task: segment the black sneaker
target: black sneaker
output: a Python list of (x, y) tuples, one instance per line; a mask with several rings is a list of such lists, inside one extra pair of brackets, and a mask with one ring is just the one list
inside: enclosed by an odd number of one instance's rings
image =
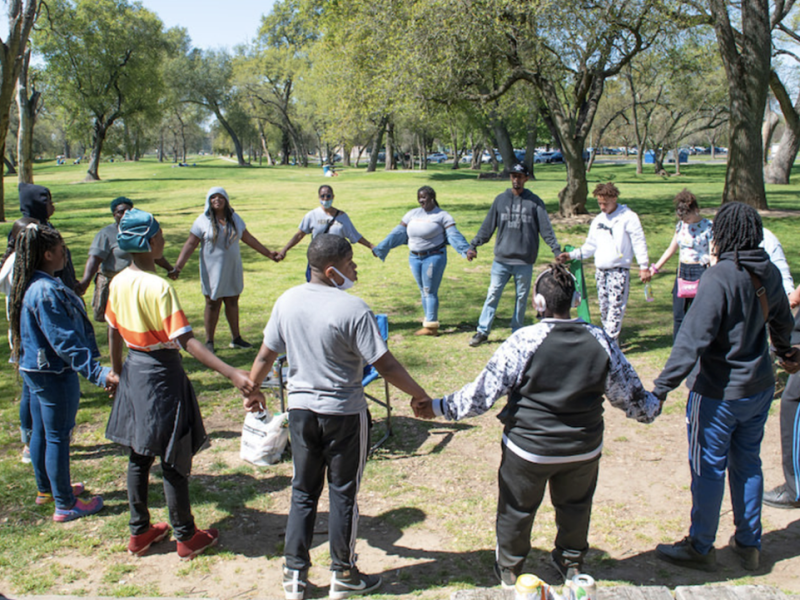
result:
[(581, 573), (580, 564), (576, 562), (558, 556), (555, 550), (551, 552), (551, 563), (558, 572), (565, 582), (571, 581), (573, 578)]
[(488, 336), (480, 332), (476, 332), (469, 342), (469, 347), (476, 347), (485, 342), (488, 338)]
[(687, 536), (682, 540), (673, 544), (659, 544), (656, 548), (656, 554), (658, 558), (677, 565), (698, 570), (713, 572), (717, 570), (716, 555), (714, 546), (708, 553), (704, 555), (697, 552), (693, 546), (691, 537)]
[(330, 600), (343, 600), (352, 596), (369, 593), (379, 588), (382, 583), (381, 576), (362, 574), (354, 567), (347, 571), (333, 571), (332, 574), (329, 596)]
[(249, 343), (244, 340), (240, 336), (230, 342), (229, 348), (234, 349), (248, 349), (252, 348), (252, 344)]
[(496, 561), (494, 564), (494, 574), (500, 582), (503, 589), (511, 589), (515, 588), (517, 578), (517, 574), (510, 568), (501, 567)]
[(214, 342), (212, 341), (207, 341), (205, 344), (206, 348), (213, 354), (215, 354)]
[(283, 568), (283, 587), (286, 600), (304, 600), (304, 596), (307, 585), (307, 570), (298, 570), (290, 569), (284, 565)]
[(741, 563), (744, 569), (752, 571), (759, 569), (760, 559), (760, 550), (755, 547), (741, 546), (736, 540), (734, 534), (729, 541), (729, 546), (741, 559)]
[(763, 497), (763, 503), (771, 507), (787, 509), (800, 508), (800, 501), (793, 497), (793, 496), (785, 484), (784, 484), (764, 492)]

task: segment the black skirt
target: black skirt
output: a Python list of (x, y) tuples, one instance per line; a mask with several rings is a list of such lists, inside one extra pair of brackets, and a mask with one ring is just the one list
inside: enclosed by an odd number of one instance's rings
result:
[(124, 364), (106, 431), (106, 437), (110, 440), (133, 449), (137, 454), (158, 457), (187, 477), (191, 470), (192, 456), (206, 445), (207, 439), (197, 399), (191, 384), (182, 366), (180, 351), (167, 349), (145, 352), (130, 349)]

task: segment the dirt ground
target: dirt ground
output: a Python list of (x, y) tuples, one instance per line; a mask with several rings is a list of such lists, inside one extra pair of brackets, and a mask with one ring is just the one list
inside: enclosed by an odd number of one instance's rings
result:
[[(469, 428), (458, 430), (446, 424), (427, 424), (411, 419), (405, 401), (397, 403), (394, 437), (368, 468), (360, 495), (361, 517), (357, 550), (360, 569), (382, 575), (384, 597), (448, 598), (452, 592), (465, 586), (496, 586), (492, 573), (495, 472), (499, 462), (500, 426), (493, 412), (468, 422)], [(771, 585), (793, 594), (800, 594), (800, 510), (781, 510), (765, 507), (762, 566), (755, 574), (744, 571), (727, 544), (733, 528), (729, 497), (724, 499), (717, 542), (720, 570), (710, 575), (674, 567), (656, 559), (653, 549), (657, 543), (679, 540), (688, 532), (690, 503), (684, 415), (677, 405), (650, 427), (626, 420), (620, 411), (607, 408), (605, 446), (595, 503), (586, 570), (602, 583), (676, 586), (709, 583), (750, 583)], [(254, 488), (270, 502), (265, 510), (245, 503), (230, 519), (212, 525), (221, 528), (221, 553), (212, 552), (188, 565), (177, 560), (174, 541), (155, 547), (152, 553), (138, 560), (120, 550), (99, 566), (91, 556), (60, 554), (50, 560), (87, 573), (85, 578), (58, 586), (52, 593), (107, 594), (109, 568), (117, 565), (120, 586), (128, 582), (164, 596), (264, 599), (281, 597), (281, 552), (290, 491), (291, 465), (287, 462), (253, 472)], [(241, 465), (238, 455), (239, 413), (207, 415), (214, 448), (196, 457), (193, 478), (208, 481), (222, 464)], [(554, 533), (552, 510), (546, 500), (534, 525), (531, 553), (525, 569), (555, 583), (556, 571), (547, 563)], [(308, 598), (326, 597), (328, 580), (326, 538), (327, 502), (324, 498), (320, 507)], [(762, 452), (766, 485), (770, 488), (781, 481), (777, 403), (769, 420)], [(647, 383), (657, 374), (638, 364)], [(475, 497), (476, 492), (484, 501), (462, 503), (458, 499)], [(675, 393), (670, 401), (679, 404), (684, 393)], [(423, 500), (422, 506), (409, 507), (410, 499)], [(65, 527), (86, 527), (89, 519)]]

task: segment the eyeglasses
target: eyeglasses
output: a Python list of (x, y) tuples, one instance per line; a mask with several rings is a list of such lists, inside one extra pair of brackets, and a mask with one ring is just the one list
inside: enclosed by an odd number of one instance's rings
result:
[(320, 194), (319, 197), (325, 199), (329, 199), (333, 198), (333, 195), (331, 194)]

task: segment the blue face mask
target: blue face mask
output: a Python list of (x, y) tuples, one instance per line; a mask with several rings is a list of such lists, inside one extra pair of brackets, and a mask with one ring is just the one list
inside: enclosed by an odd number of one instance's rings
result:
[(331, 207), (333, 203), (333, 202), (332, 198), (331, 200), (321, 200), (320, 203), (323, 208), (327, 208), (326, 209)]

